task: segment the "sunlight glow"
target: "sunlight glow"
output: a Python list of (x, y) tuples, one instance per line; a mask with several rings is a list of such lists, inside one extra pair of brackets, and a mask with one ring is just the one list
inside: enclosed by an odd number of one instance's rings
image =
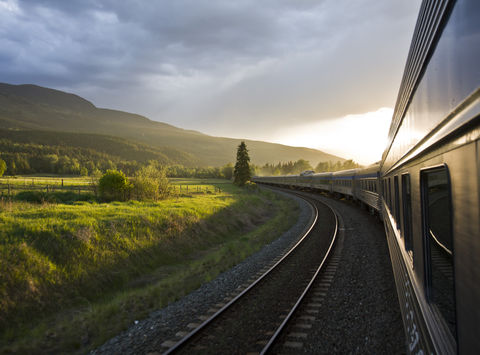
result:
[(274, 142), (295, 146), (307, 147), (321, 150), (328, 153), (334, 154), (347, 159), (352, 159), (361, 164), (366, 165), (373, 163), (380, 160), (386, 144), (388, 132), (393, 112), (393, 108), (381, 108), (376, 111), (362, 114), (354, 114), (326, 121), (304, 125), (294, 126), (287, 130), (279, 131)]

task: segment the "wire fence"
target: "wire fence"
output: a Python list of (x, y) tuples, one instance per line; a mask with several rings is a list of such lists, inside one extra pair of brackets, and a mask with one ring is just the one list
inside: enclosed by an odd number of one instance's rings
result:
[[(70, 192), (78, 194), (79, 196), (83, 194), (92, 194), (97, 198), (98, 191), (98, 187), (96, 183), (78, 184), (65, 184), (63, 182), (55, 182), (48, 184), (46, 184), (35, 182), (31, 184), (27, 184), (3, 182), (0, 183), (0, 197), (5, 198), (11, 198), (21, 192), (32, 191), (49, 193), (60, 192)], [(217, 186), (209, 184), (184, 184), (172, 184), (170, 187), (170, 193), (174, 195), (212, 194), (219, 193), (223, 191)]]
[(76, 193), (79, 195), (88, 193), (96, 195), (97, 194), (97, 190), (95, 185), (66, 185), (48, 184), (44, 185), (38, 184), (31, 185), (11, 184), (0, 184), (0, 197), (13, 197), (20, 192), (31, 191), (51, 193), (58, 192), (69, 192)]

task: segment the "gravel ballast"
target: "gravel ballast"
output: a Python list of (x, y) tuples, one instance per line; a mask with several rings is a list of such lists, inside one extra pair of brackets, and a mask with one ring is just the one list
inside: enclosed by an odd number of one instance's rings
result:
[(335, 276), (310, 332), (301, 352), (311, 354), (354, 353), (365, 354), (401, 354), (406, 352), (404, 331), (384, 228), (378, 217), (371, 215), (351, 201), (343, 201), (320, 196), (319, 198), (333, 207), (340, 216), (343, 235), (343, 246), (339, 263)]
[(258, 271), (272, 263), (275, 258), (284, 253), (298, 240), (311, 220), (312, 216), (312, 209), (305, 201), (292, 195), (288, 195), (298, 203), (300, 211), (297, 223), (281, 236), (231, 269), (221, 274), (215, 279), (203, 285), (188, 295), (160, 310), (151, 313), (149, 317), (134, 324), (127, 330), (111, 339), (97, 349), (93, 350), (90, 354), (142, 354), (160, 352), (167, 350), (161, 345), (166, 341), (178, 339), (177, 332), (189, 331), (188, 324), (196, 320), (216, 304), (220, 303), (230, 293), (238, 292), (237, 287), (248, 282)]

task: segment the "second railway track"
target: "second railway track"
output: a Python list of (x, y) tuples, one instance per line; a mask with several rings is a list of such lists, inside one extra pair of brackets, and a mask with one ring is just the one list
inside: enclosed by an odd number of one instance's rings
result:
[(329, 207), (318, 201), (305, 196), (301, 196), (313, 206), (316, 216), (312, 225), (298, 243), (275, 264), (242, 292), (224, 305), (220, 305), (220, 309), (169, 349), (164, 354), (181, 353), (265, 353), (274, 345), (276, 340), (321, 270), (333, 246), (338, 228), (338, 221), (336, 215)]

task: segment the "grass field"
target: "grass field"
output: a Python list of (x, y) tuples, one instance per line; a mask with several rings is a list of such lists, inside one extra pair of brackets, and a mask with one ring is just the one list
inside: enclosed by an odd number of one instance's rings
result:
[(16, 177), (6, 176), (0, 177), (0, 184), (3, 185), (7, 185), (7, 184), (24, 186), (39, 185), (44, 185), (61, 186), (63, 181), (64, 186), (73, 185), (88, 185), (92, 183), (92, 178), (90, 177), (69, 176), (61, 177), (54, 175), (42, 175), (40, 176), (14, 176)]
[(80, 201), (72, 204), (36, 204), (3, 200), (0, 205), (0, 353), (14, 351), (21, 353), (56, 353), (75, 352), (84, 353), (124, 329), (134, 321), (184, 295), (237, 263), (286, 230), (297, 219), (298, 211), (294, 202), (265, 191), (240, 189), (225, 180), (178, 180), (174, 184), (189, 187), (189, 192), (197, 186), (212, 186), (212, 191), (207, 193), (177, 194), (166, 200), (155, 202), (129, 202), (101, 203)]

